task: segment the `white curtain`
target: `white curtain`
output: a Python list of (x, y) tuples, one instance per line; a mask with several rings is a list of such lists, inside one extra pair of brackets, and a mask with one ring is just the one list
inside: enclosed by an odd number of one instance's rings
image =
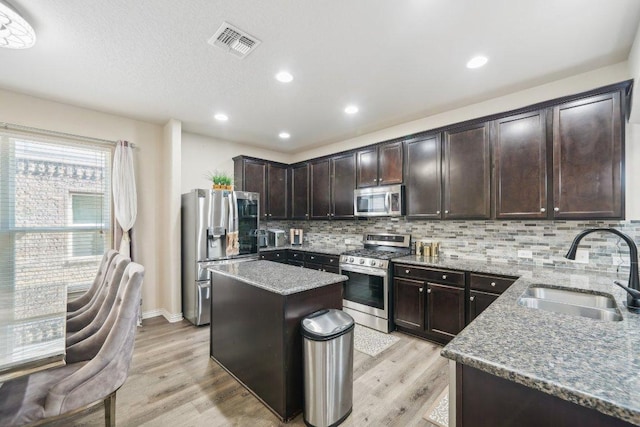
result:
[(116, 146), (113, 163), (112, 184), (115, 213), (116, 219), (122, 230), (122, 237), (120, 245), (119, 252), (127, 257), (131, 257), (131, 242), (129, 230), (133, 227), (137, 214), (137, 197), (134, 170), (132, 149), (127, 141), (118, 141)]

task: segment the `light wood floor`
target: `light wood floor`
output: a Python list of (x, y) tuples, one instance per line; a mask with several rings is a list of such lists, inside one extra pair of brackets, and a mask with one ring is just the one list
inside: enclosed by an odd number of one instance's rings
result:
[[(117, 394), (116, 421), (119, 426), (305, 426), (301, 415), (284, 425), (251, 394), (209, 358), (208, 327), (193, 327), (187, 321), (171, 324), (161, 318), (147, 319), (138, 331), (132, 364), (127, 381)], [(356, 351), (354, 355), (354, 391), (353, 412), (342, 426), (433, 426), (421, 418), (448, 383), (447, 361), (439, 355), (440, 346), (402, 334), (394, 333), (401, 340), (375, 357)], [(63, 425), (84, 426), (104, 426), (102, 405), (92, 412), (72, 420), (67, 420)]]

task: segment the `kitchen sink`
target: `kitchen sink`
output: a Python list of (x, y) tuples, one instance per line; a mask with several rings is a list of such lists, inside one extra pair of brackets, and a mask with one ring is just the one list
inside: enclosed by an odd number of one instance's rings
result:
[(617, 306), (615, 301), (611, 296), (605, 295), (594, 294), (565, 289), (552, 288), (533, 285), (528, 288), (522, 296), (562, 303), (597, 308), (616, 308)]
[(560, 289), (534, 285), (528, 288), (518, 300), (518, 304), (525, 307), (533, 308), (552, 312), (584, 317), (598, 320), (609, 321), (621, 321), (623, 318), (614, 299), (610, 296), (606, 295), (585, 293), (566, 288)]

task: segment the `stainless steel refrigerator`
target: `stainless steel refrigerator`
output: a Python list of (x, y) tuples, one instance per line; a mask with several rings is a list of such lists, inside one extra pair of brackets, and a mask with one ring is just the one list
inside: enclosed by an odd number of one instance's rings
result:
[(247, 192), (196, 189), (182, 195), (182, 306), (183, 316), (195, 325), (204, 325), (210, 323), (210, 301), (211, 295), (209, 265), (237, 258), (257, 259), (258, 247), (258, 240), (256, 231), (259, 227), (259, 194)]

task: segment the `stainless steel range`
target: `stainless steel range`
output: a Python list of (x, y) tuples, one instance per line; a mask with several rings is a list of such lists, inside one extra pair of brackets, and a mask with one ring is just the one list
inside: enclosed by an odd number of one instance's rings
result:
[(345, 252), (340, 256), (340, 274), (348, 276), (349, 280), (345, 282), (343, 296), (343, 310), (352, 316), (357, 323), (387, 333), (393, 329), (392, 305), (391, 259), (410, 254), (410, 235), (375, 233), (365, 233), (363, 238), (364, 248)]

